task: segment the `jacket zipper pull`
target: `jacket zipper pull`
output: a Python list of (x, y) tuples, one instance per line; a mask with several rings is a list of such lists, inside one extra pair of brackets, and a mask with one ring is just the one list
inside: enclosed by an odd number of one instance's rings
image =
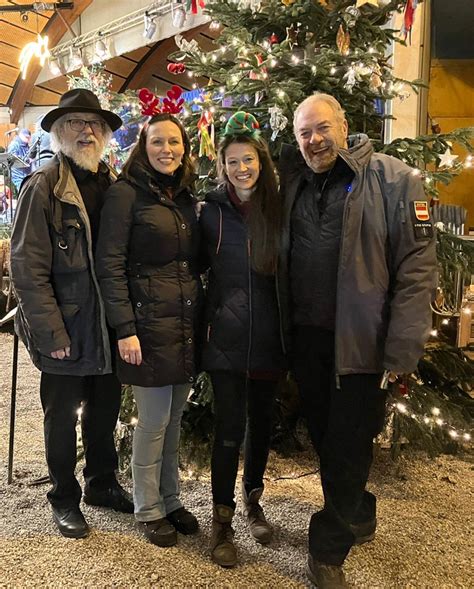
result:
[(401, 200), (399, 201), (399, 205), (401, 221), (403, 224), (406, 223), (406, 218), (405, 203)]

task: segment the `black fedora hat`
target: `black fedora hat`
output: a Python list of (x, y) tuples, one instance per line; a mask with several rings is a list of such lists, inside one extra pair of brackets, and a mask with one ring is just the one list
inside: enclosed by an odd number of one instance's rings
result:
[(54, 122), (60, 117), (65, 114), (73, 112), (78, 113), (95, 113), (104, 119), (113, 132), (122, 126), (122, 121), (120, 117), (114, 113), (110, 111), (102, 109), (98, 98), (94, 93), (87, 89), (77, 88), (68, 91), (61, 96), (58, 107), (45, 115), (41, 122), (42, 129), (49, 132)]

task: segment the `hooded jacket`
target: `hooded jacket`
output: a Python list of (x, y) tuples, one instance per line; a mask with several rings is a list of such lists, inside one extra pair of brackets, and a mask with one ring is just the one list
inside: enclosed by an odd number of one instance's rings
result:
[(200, 216), (203, 245), (210, 268), (205, 310), (206, 340), (203, 350), (203, 369), (211, 371), (221, 370), (246, 374), (265, 373), (277, 373), (285, 368), (281, 342), (279, 317), (277, 303), (275, 277), (260, 274), (252, 270), (250, 264), (248, 231), (246, 222), (229, 200), (226, 190), (223, 187), (208, 194)]
[(118, 340), (136, 334), (140, 342), (143, 360), (140, 366), (125, 363), (118, 356), (118, 377), (124, 383), (148, 387), (156, 387), (193, 382), (198, 369), (197, 349), (194, 336), (198, 332), (202, 297), (202, 291), (197, 260), (199, 249), (199, 228), (194, 208), (195, 202), (188, 185), (180, 185), (172, 200), (151, 175), (136, 166), (130, 170), (131, 179), (120, 177), (107, 193), (103, 208), (96, 257), (98, 274), (109, 323), (116, 331)]
[[(54, 159), (27, 178), (23, 184), (16, 213), (11, 242), (11, 272), (18, 304), (16, 319), (16, 330), (25, 344), (36, 367), (47, 373), (79, 376), (107, 374), (112, 371), (110, 348), (104, 309), (94, 268), (90, 222), (78, 187), (67, 160), (62, 154), (58, 154)], [(67, 347), (71, 347), (71, 355), (61, 360), (51, 358), (51, 352)]]
[[(411, 373), (416, 367), (431, 327), (431, 313), (430, 304), (436, 277), (435, 235), (429, 219), (428, 206), (421, 182), (407, 165), (393, 157), (373, 152), (368, 136), (358, 135), (349, 138), (349, 149), (339, 149), (339, 155), (354, 174), (345, 202), (338, 263), (335, 330), (335, 363), (337, 375), (364, 373), (382, 373), (385, 369), (398, 373)], [(291, 301), (289, 295), (288, 268), (291, 243), (290, 226), (292, 208), (298, 195), (301, 179), (307, 167), (303, 159), (293, 146), (284, 146), (281, 155), (280, 176), (284, 200), (284, 225), (278, 284), (286, 342), (289, 347), (291, 329), (290, 320)]]

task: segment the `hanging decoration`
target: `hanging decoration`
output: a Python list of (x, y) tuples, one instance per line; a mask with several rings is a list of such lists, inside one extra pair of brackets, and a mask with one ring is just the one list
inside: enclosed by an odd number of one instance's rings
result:
[(200, 9), (204, 9), (206, 5), (204, 0), (187, 0), (186, 7), (186, 11), (189, 12), (191, 11), (192, 14), (197, 14), (198, 12), (198, 5)]
[(458, 157), (457, 155), (453, 155), (450, 150), (449, 146), (444, 153), (439, 156), (439, 167), (445, 167), (449, 168), (453, 166), (455, 161)]
[(293, 4), (296, 1), (294, 0), (281, 0), (282, 2), (285, 6), (289, 6)]
[(169, 63), (167, 66), (167, 71), (175, 75), (181, 74), (185, 72), (186, 70), (186, 65), (183, 63)]
[(40, 66), (43, 67), (46, 61), (50, 56), (50, 52), (48, 48), (48, 36), (43, 37), (38, 33), (36, 42), (30, 42), (23, 48), (19, 56), (20, 68), (22, 79), (25, 79), (28, 67), (31, 60), (34, 57), (38, 58)]
[(418, 0), (406, 0), (406, 2), (403, 19), (403, 25), (401, 31), (402, 35), (406, 41), (407, 36), (411, 35), (411, 32), (414, 22), (415, 11), (418, 4)]
[(201, 116), (197, 124), (199, 141), (199, 157), (206, 157), (211, 161), (216, 158), (213, 113), (209, 111), (203, 111)]
[(340, 54), (345, 56), (349, 53), (350, 41), (350, 35), (348, 31), (344, 31), (342, 24), (339, 27), (336, 37), (336, 43)]
[(345, 23), (348, 28), (353, 28), (356, 24), (357, 21), (360, 16), (360, 10), (355, 6), (348, 6), (342, 14), (343, 19)]
[(255, 57), (257, 68), (257, 70), (251, 70), (249, 73), (249, 78), (253, 80), (259, 80), (266, 77), (267, 75), (267, 68), (265, 67), (260, 67), (264, 61), (262, 55), (260, 54), (256, 54)]
[(271, 141), (275, 141), (278, 134), (286, 128), (288, 122), (288, 118), (284, 115), (281, 107), (275, 105), (269, 108), (268, 110), (270, 117), (270, 126), (272, 130)]
[(295, 28), (294, 24), (291, 24), (291, 26), (286, 28), (286, 33), (287, 35), (285, 41), (287, 41), (290, 48), (293, 49), (293, 46), (297, 44), (297, 39), (299, 31), (299, 29)]
[(269, 38), (268, 40), (270, 44), (270, 46), (272, 46), (279, 43), (279, 39), (277, 35), (273, 32)]
[[(184, 53), (191, 53), (199, 51), (199, 46), (196, 40), (192, 39), (191, 41), (187, 41), (181, 34), (177, 34), (174, 38), (177, 46), (180, 51)], [(185, 59), (186, 56), (183, 56), (178, 59), (180, 60)]]

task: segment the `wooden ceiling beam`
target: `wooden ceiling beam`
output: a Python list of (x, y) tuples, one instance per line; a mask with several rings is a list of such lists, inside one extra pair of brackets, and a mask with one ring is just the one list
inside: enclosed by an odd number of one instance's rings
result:
[[(30, 69), (26, 79), (24, 81), (19, 74), (7, 105), (11, 108), (11, 122), (17, 124), (26, 104), (32, 93), (36, 81), (42, 69), (38, 62), (30, 65)], [(43, 29), (41, 34), (48, 35), (50, 46), (53, 47), (58, 44), (68, 29), (63, 20), (54, 14)], [(64, 11), (61, 16), (71, 26), (94, 0), (75, 0), (73, 9)]]

